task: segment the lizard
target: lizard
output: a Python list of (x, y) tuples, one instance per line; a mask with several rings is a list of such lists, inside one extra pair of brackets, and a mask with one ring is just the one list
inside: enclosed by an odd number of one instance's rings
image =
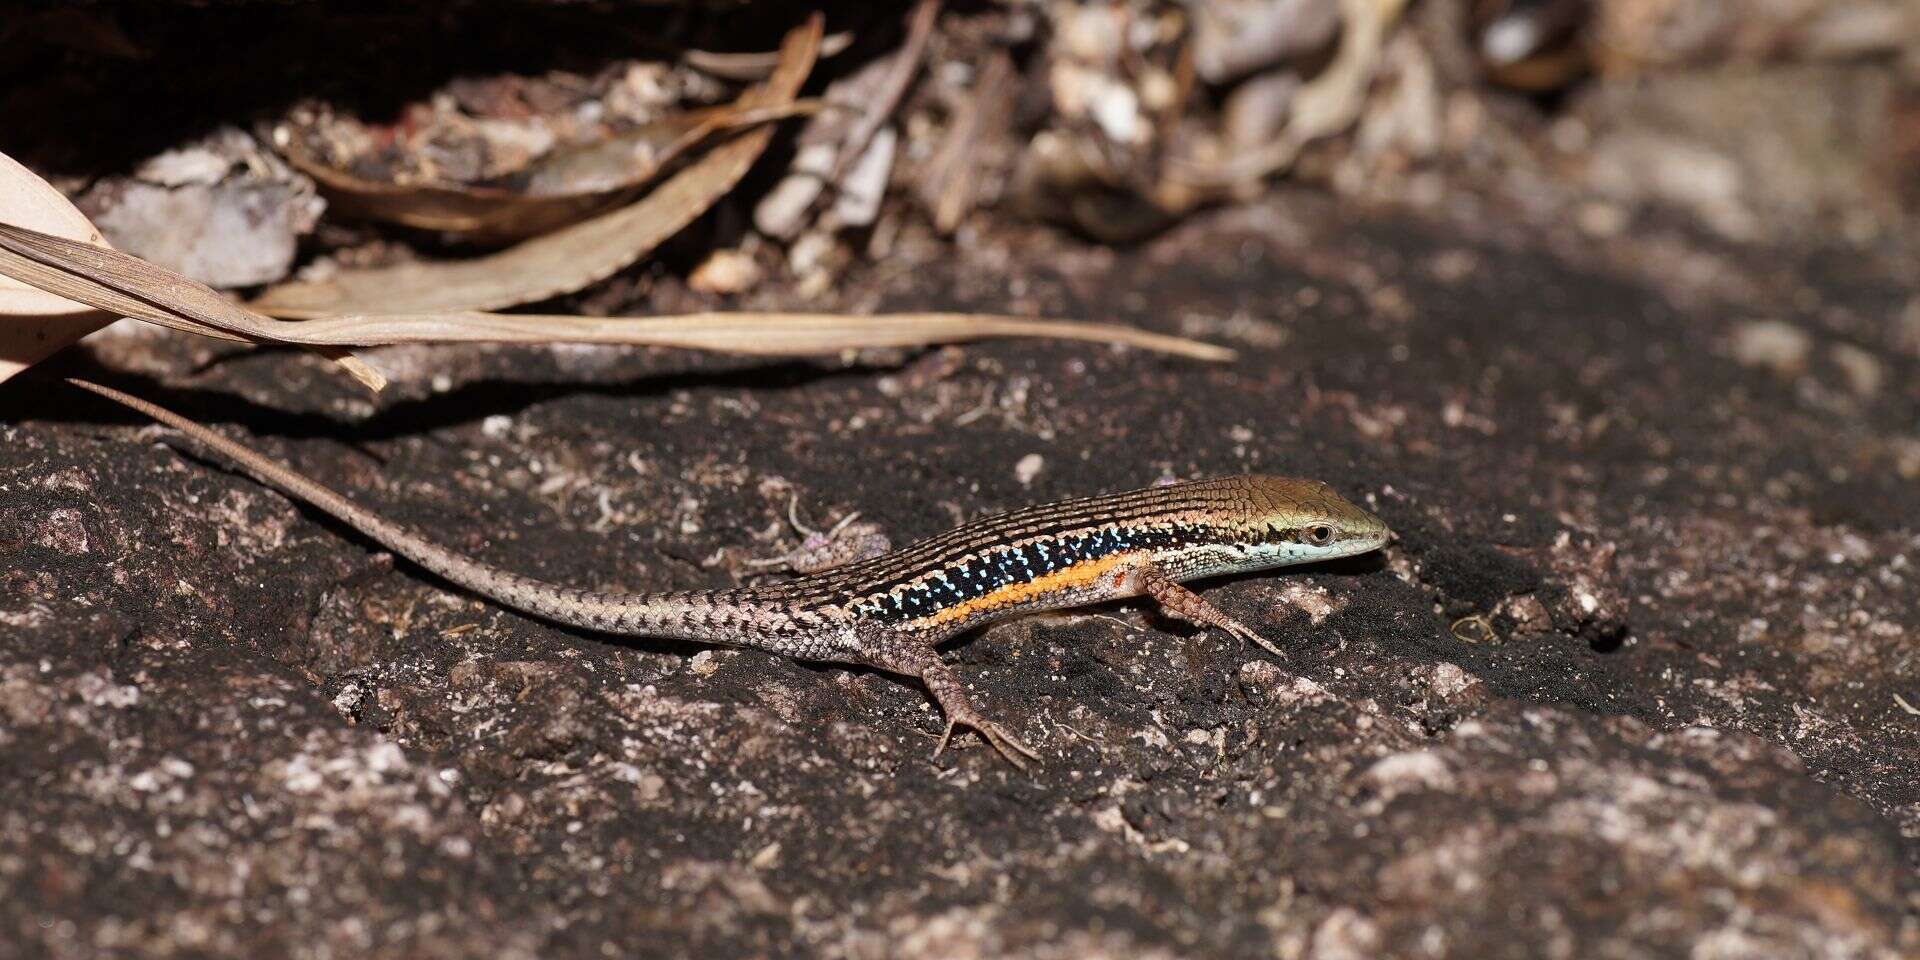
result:
[(1030, 612), (1075, 607), (1145, 595), (1174, 618), (1218, 629), (1284, 657), (1276, 645), (1181, 584), (1188, 581), (1357, 555), (1383, 547), (1392, 535), (1384, 522), (1317, 480), (1256, 474), (1203, 479), (1037, 505), (974, 521), (902, 548), (775, 583), (717, 589), (621, 594), (567, 587), (508, 571), (440, 544), (217, 432), (146, 400), (85, 380), (70, 383), (138, 411), (222, 456), (251, 477), (335, 518), (421, 568), (480, 597), (553, 623), (607, 634), (667, 638), (758, 649), (803, 660), (866, 666), (923, 682), (947, 722), (933, 756), (939, 756), (960, 726), (974, 730), (1017, 768), (1041, 756), (1007, 727), (985, 715), (936, 647), (983, 624)]

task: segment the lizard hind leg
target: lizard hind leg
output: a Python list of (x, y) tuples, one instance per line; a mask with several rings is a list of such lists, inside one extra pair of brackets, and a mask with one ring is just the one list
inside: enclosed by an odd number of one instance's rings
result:
[(891, 541), (877, 524), (858, 522), (859, 512), (849, 513), (827, 531), (815, 530), (800, 520), (797, 496), (789, 502), (789, 523), (805, 537), (800, 545), (782, 556), (748, 560), (746, 567), (757, 570), (784, 570), (803, 575), (831, 570), (850, 563), (879, 557), (892, 550)]
[(880, 627), (863, 627), (855, 633), (860, 659), (874, 667), (921, 680), (946, 716), (946, 725), (933, 755), (937, 757), (945, 750), (956, 728), (963, 726), (974, 730), (1007, 760), (1023, 771), (1041, 756), (1009, 729), (983, 715), (951, 667), (941, 660), (930, 643)]

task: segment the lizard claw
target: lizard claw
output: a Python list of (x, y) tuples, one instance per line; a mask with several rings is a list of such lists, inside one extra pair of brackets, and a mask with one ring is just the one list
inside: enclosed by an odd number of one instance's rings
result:
[(1283, 661), (1288, 659), (1288, 655), (1281, 649), (1251, 628), (1236, 621), (1230, 621), (1220, 626), (1231, 635), (1243, 641), (1249, 641), (1259, 646)]
[(866, 662), (882, 668), (920, 678), (946, 718), (946, 724), (932, 757), (938, 758), (948, 746), (956, 729), (963, 726), (972, 728), (1009, 762), (1024, 771), (1030, 762), (1038, 762), (1041, 756), (1012, 732), (983, 716), (950, 667), (943, 663), (925, 641), (886, 633), (880, 626), (869, 624), (856, 627), (855, 639), (866, 651)]
[(1216, 627), (1243, 641), (1251, 641), (1284, 661), (1288, 656), (1279, 648), (1249, 627), (1216, 608), (1204, 598), (1182, 586), (1159, 569), (1150, 566), (1141, 573), (1142, 584), (1146, 593), (1152, 597), (1164, 612), (1177, 618), (1204, 627)]
[(975, 730), (1008, 761), (1023, 771), (1029, 770), (1029, 762), (1039, 762), (1040, 755), (1016, 735), (998, 724), (971, 713), (959, 714), (950, 714), (939, 743), (933, 754), (936, 759), (946, 749), (957, 726), (964, 725)]

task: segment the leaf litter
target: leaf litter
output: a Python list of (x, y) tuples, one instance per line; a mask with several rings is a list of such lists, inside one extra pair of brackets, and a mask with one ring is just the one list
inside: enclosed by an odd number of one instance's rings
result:
[[(1202, 360), (1231, 360), (1229, 349), (1118, 325), (960, 313), (916, 313), (874, 316), (743, 312), (651, 317), (601, 317), (487, 312), (578, 290), (637, 261), (728, 192), (763, 151), (773, 131), (763, 124), (717, 146), (631, 205), (477, 260), (340, 272), (329, 280), (278, 286), (249, 306), (236, 303), (206, 285), (105, 246), (97, 231), (50, 186), (9, 160), (0, 172), (0, 274), (20, 282), (0, 287), (0, 339), (1, 380), (120, 315), (231, 342), (303, 344), (321, 352), (373, 390), (385, 385), (381, 373), (350, 353), (351, 348), (407, 343), (587, 343), (676, 347), (773, 356), (819, 355), (860, 348), (921, 346), (996, 337), (1042, 337), (1122, 344)], [(742, 96), (734, 106), (739, 112), (790, 109), (819, 51), (822, 23), (817, 16), (788, 35), (767, 82)]]

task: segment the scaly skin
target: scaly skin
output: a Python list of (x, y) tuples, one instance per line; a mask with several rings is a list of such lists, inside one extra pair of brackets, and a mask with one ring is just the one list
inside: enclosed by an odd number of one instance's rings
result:
[(84, 380), (73, 384), (142, 412), (231, 460), (256, 479), (332, 515), (392, 551), (474, 594), (556, 623), (614, 634), (682, 639), (755, 648), (807, 660), (861, 664), (923, 680), (948, 718), (942, 749), (957, 726), (973, 727), (1016, 766), (1039, 756), (1019, 738), (982, 714), (934, 648), (955, 635), (1019, 614), (1147, 595), (1173, 616), (1221, 629), (1280, 654), (1268, 641), (1184, 587), (1180, 582), (1354, 555), (1378, 549), (1391, 535), (1384, 523), (1316, 480), (1256, 475), (1223, 477), (1035, 506), (976, 521), (902, 549), (773, 585), (621, 595), (565, 587), (509, 572), (453, 551), (205, 427), (139, 398)]

